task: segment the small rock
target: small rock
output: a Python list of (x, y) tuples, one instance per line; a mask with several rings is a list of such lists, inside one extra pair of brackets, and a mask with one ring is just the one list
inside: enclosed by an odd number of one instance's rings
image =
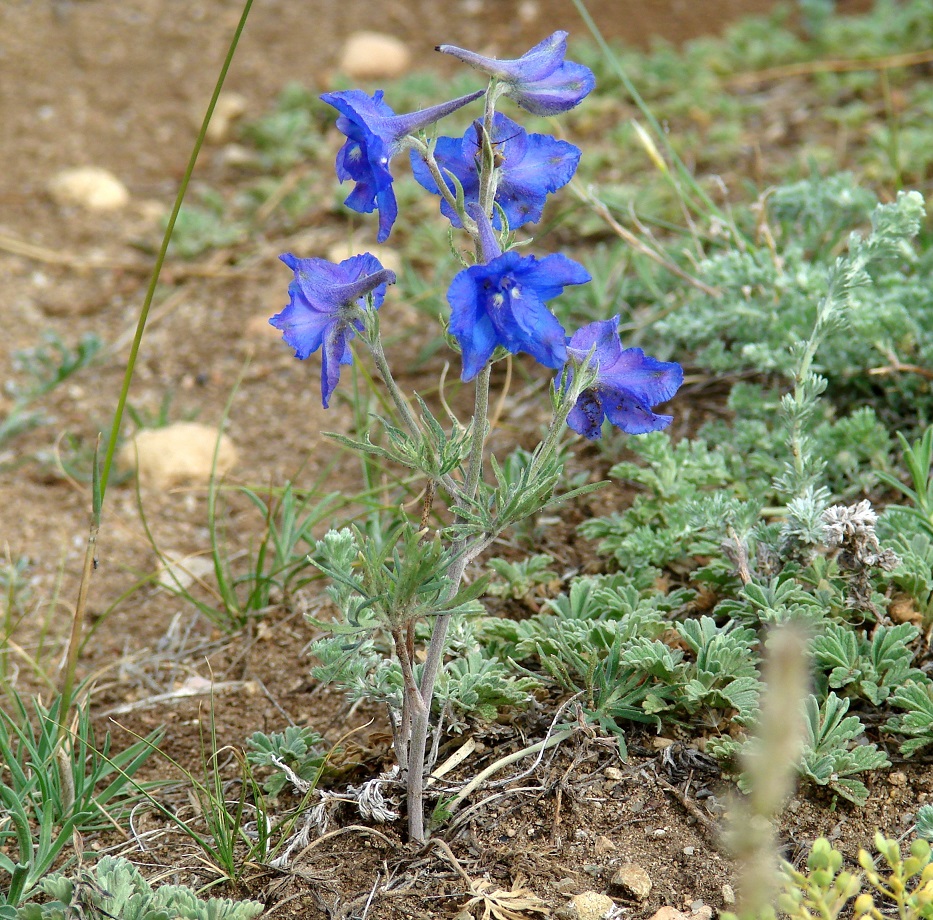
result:
[(243, 95), (233, 92), (222, 92), (218, 98), (206, 135), (208, 141), (215, 143), (220, 143), (226, 140), (230, 132), (231, 127), (234, 121), (244, 114), (247, 109), (247, 100)]
[(614, 851), (617, 849), (616, 844), (609, 838), (603, 835), (599, 835), (596, 839), (594, 847), (596, 855), (605, 855)]
[[(251, 344), (261, 342), (282, 341), (282, 331), (270, 324), (271, 313), (265, 312), (250, 318), (244, 329), (244, 344)], [(283, 348), (287, 353), (288, 349), (283, 342)]]
[(900, 771), (890, 772), (887, 778), (887, 782), (892, 786), (901, 787), (906, 785), (907, 781), (906, 774)]
[(692, 857), (695, 853), (695, 847), (691, 846), (683, 847), (683, 853), (685, 856)]
[(685, 914), (671, 906), (662, 906), (649, 920), (689, 920), (688, 915)]
[(535, 23), (540, 15), (540, 8), (536, 0), (522, 0), (518, 7), (517, 14), (517, 18), (522, 22), (529, 25)]
[(125, 206), (129, 201), (129, 194), (124, 184), (110, 172), (100, 167), (80, 167), (61, 171), (48, 182), (48, 191), (55, 202), (61, 206), (78, 206), (91, 211), (102, 212), (117, 210)]
[(187, 588), (195, 581), (214, 574), (214, 560), (206, 556), (189, 556), (176, 560), (166, 556), (160, 566), (160, 572), (155, 584), (160, 587), (172, 591), (177, 591)]
[(620, 866), (612, 878), (610, 884), (624, 893), (640, 901), (646, 900), (652, 889), (652, 882), (645, 869), (635, 864), (628, 863)]
[(723, 884), (721, 890), (722, 897), (724, 905), (731, 906), (735, 904), (736, 902), (735, 892), (732, 886), (728, 884)]
[(697, 908), (692, 910), (689, 916), (689, 920), (712, 920), (713, 912), (712, 907), (704, 904)]
[[(186, 422), (138, 432), (134, 439), (122, 448), (119, 458), (121, 466), (131, 469), (136, 467), (140, 484), (146, 487), (165, 489), (187, 482), (206, 483), (211, 479), (212, 467), (216, 476), (222, 476), (232, 468), (236, 461), (236, 450), (232, 441), (226, 434), (220, 435), (219, 447), (217, 429), (198, 423)], [(214, 461), (215, 446), (217, 450), (216, 465)]]
[(367, 252), (376, 257), (383, 267), (396, 273), (400, 273), (402, 268), (402, 262), (398, 251), (391, 247), (371, 243), (363, 239), (354, 239), (349, 242), (342, 242), (331, 246), (327, 252), (327, 259), (335, 263), (339, 263), (359, 253)]
[(343, 48), (338, 67), (351, 78), (363, 80), (392, 78), (400, 76), (407, 71), (411, 63), (411, 54), (404, 42), (392, 36), (377, 32), (360, 31), (350, 35)]
[(918, 626), (922, 624), (923, 616), (916, 606), (915, 602), (909, 595), (901, 594), (895, 594), (888, 606), (887, 612), (890, 618), (897, 624), (904, 623), (912, 623)]
[(571, 898), (569, 904), (571, 915), (579, 920), (605, 920), (615, 914), (615, 904), (608, 896), (592, 891), (586, 891)]
[(624, 775), (622, 771), (615, 767), (608, 767), (603, 771), (603, 775), (609, 780), (618, 781), (623, 779)]

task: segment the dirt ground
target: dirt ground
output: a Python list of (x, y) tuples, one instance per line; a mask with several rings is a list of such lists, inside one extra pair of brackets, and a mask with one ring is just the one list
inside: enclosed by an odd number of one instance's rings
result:
[[(170, 204), (240, 8), (228, 0), (5, 0), (0, 7), (0, 368), (3, 382), (17, 377), (12, 356), (52, 329), (70, 342), (91, 331), (106, 342), (104, 359), (67, 382), (42, 404), (49, 423), (18, 437), (0, 458), (0, 549), (30, 560), (37, 623), (21, 625), (22, 657), (41, 654), (53, 671), (67, 635), (87, 525), (90, 486), (56, 463), (56, 452), (87, 454), (96, 432), (109, 424), (159, 231), (158, 218)], [(725, 908), (733, 872), (715, 827), (728, 801), (726, 784), (682, 746), (634, 735), (627, 764), (607, 745), (582, 731), (511, 788), (474, 799), (443, 836), (452, 850), (410, 848), (397, 827), (349, 827), (315, 843), (284, 872), (255, 868), (235, 894), (263, 899), (274, 917), (452, 917), (469, 899), (463, 873), (507, 890), (521, 881), (553, 911), (584, 890), (607, 892), (637, 919), (667, 904), (703, 917), (702, 907)], [(90, 606), (92, 620), (107, 615), (86, 649), (81, 674), (95, 674), (93, 702), (101, 717), (138, 734), (166, 724), (165, 754), (194, 766), (207, 696), (147, 703), (196, 676), (220, 683), (213, 702), (219, 743), (241, 746), (251, 732), (308, 723), (335, 741), (349, 724), (365, 727), (343, 749), (357, 781), (389, 764), (383, 714), (347, 706), (339, 695), (312, 682), (305, 648), (312, 633), (299, 612), (271, 611), (260, 629), (229, 641), (168, 594), (146, 586), (112, 607), (156, 563), (131, 481), (116, 481), (109, 492)], [(276, 258), (281, 251), (323, 252), (346, 236), (322, 207), (286, 238), (270, 228), (238, 250), (166, 267), (164, 290), (143, 346), (130, 403), (152, 414), (170, 391), (173, 416), (218, 424), (235, 385), (228, 430), (240, 451), (232, 482), (252, 485), (311, 484), (328, 468), (319, 433), (346, 423), (320, 409), (316, 375), (255, 324), (283, 306), (287, 277)], [(227, 85), (246, 98), (246, 118), (262, 115), (285, 84), (299, 79), (315, 92), (326, 90), (343, 39), (358, 27), (384, 30), (405, 39), (420, 66), (436, 67), (433, 45), (447, 42), (515, 56), (557, 27), (580, 35), (585, 29), (569, 0), (453, 0), (449, 3), (257, 0)], [(904, 767), (876, 781), (865, 810), (800, 795), (790, 804), (784, 829), (788, 857), (797, 858), (819, 833), (832, 835), (852, 857), (877, 825), (898, 834), (933, 788), (924, 768)], [(736, 15), (768, 9), (768, 0), (595, 0), (588, 5), (606, 36), (643, 44), (656, 34), (677, 40), (719, 28)], [(208, 546), (204, 489), (144, 491), (140, 499), (155, 542), (170, 555), (202, 554)], [(97, 216), (53, 203), (46, 191), (48, 180), (63, 167), (105, 166), (127, 184), (132, 203), (117, 215)], [(116, 846), (155, 875), (170, 866), (179, 882), (209, 881), (189, 843), (149, 814), (136, 829), (148, 843), (88, 839), (88, 849)], [(553, 709), (545, 702), (514, 721), (476, 730), (472, 773), (544, 732)], [(226, 514), (233, 547), (245, 546), (263, 524), (244, 500), (232, 496)], [(645, 868), (654, 886), (642, 901), (612, 882), (617, 869), (630, 862)], [(220, 185), (231, 170), (217, 145), (205, 149), (197, 178)], [(587, 551), (566, 545), (566, 530), (553, 532), (541, 549), (561, 558)], [(327, 488), (340, 488), (340, 469), (328, 472)], [(163, 762), (147, 768), (152, 775), (174, 775)], [(0, 393), (0, 415), (13, 403)], [(464, 742), (455, 735), (445, 752)]]

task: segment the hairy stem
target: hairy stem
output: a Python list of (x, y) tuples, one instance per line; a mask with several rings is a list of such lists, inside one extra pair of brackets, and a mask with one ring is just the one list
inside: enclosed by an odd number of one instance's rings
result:
[[(378, 371), (406, 428), (415, 440), (428, 447), (421, 427), (404, 396), (401, 392), (391, 372), (377, 327), (374, 335), (367, 337), (367, 343)], [(461, 494), (461, 487), (450, 474), (440, 474), (435, 481), (440, 483), (452, 498), (457, 499)], [(436, 463), (437, 457), (432, 455), (431, 461)]]

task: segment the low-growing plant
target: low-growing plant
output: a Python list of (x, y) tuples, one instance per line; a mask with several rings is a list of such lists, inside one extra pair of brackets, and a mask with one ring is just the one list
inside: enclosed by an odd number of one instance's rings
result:
[(830, 692), (821, 705), (813, 694), (806, 701), (806, 727), (801, 768), (802, 776), (819, 785), (827, 786), (842, 797), (863, 806), (868, 798), (868, 788), (852, 775), (891, 765), (887, 757), (874, 743), (864, 743), (864, 727), (856, 715), (846, 715), (851, 702)]
[(181, 885), (163, 885), (154, 888), (131, 862), (124, 858), (106, 855), (91, 867), (80, 869), (69, 875), (57, 872), (46, 877), (39, 886), (49, 900), (41, 904), (28, 904), (1, 916), (6, 920), (71, 920), (77, 918), (106, 917), (124, 920), (250, 920), (263, 912), (265, 905), (256, 901), (236, 901), (225, 898), (201, 899), (191, 888)]
[[(103, 347), (103, 343), (99, 337), (89, 333), (81, 337), (75, 346), (70, 346), (55, 332), (46, 332), (40, 345), (17, 352), (14, 356), (14, 367), (25, 375), (25, 380), (9, 382), (5, 388), (12, 401), (0, 423), (0, 447), (17, 435), (45, 422), (45, 415), (32, 407), (36, 402), (59, 386), (77, 372), (91, 364)], [(5, 462), (5, 458), (0, 455), (0, 462)]]
[(33, 698), (32, 709), (13, 687), (4, 688), (11, 709), (0, 708), (0, 874), (8, 877), (7, 905), (16, 906), (29, 896), (71, 842), (73, 832), (97, 830), (127, 818), (130, 809), (147, 790), (133, 783), (132, 777), (151, 754), (163, 731), (157, 730), (122, 751), (112, 754), (109, 731), (99, 747), (86, 704), (77, 707), (72, 729), (62, 738), (60, 719), (61, 697), (56, 697), (48, 707)]
[(270, 796), (275, 797), (291, 782), (285, 769), (289, 770), (303, 782), (313, 786), (319, 779), (329, 754), (323, 746), (324, 738), (311, 728), (291, 725), (282, 732), (265, 733), (256, 731), (247, 741), (246, 761), (253, 767), (269, 767), (274, 771), (263, 781), (263, 789)]
[(933, 867), (930, 844), (922, 838), (914, 841), (906, 858), (902, 856), (899, 842), (877, 831), (873, 842), (879, 857), (874, 857), (865, 849), (859, 850), (858, 861), (861, 871), (844, 869), (844, 855), (824, 837), (815, 841), (807, 861), (806, 872), (785, 863), (783, 869), (783, 891), (776, 902), (780, 912), (793, 920), (800, 920), (816, 915), (832, 920), (851, 911), (855, 918), (869, 917), (878, 920), (892, 912), (907, 920), (920, 920), (929, 916), (933, 902)]
[(933, 425), (925, 430), (921, 438), (911, 445), (901, 433), (897, 433), (902, 449), (904, 462), (910, 476), (910, 485), (905, 485), (896, 477), (888, 473), (883, 474), (879, 477), (886, 484), (897, 490), (910, 500), (911, 504), (905, 507), (893, 506), (888, 511), (897, 510), (914, 518), (922, 526), (929, 536), (933, 537)]

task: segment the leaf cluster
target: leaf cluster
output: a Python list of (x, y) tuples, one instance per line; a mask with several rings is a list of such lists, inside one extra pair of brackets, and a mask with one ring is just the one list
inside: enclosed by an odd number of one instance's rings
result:
[(854, 774), (889, 766), (889, 759), (874, 743), (861, 743), (865, 728), (857, 716), (847, 714), (851, 701), (830, 692), (821, 704), (813, 694), (808, 697), (805, 707), (805, 735), (800, 769), (803, 776), (818, 785), (827, 786), (842, 797), (862, 806), (868, 799), (868, 790), (860, 780), (853, 778)]
[(0, 708), (0, 762), (4, 767), (0, 781), (0, 879), (7, 878), (3, 903), (15, 907), (30, 894), (71, 843), (73, 832), (96, 830), (126, 818), (147, 787), (134, 784), (131, 778), (153, 752), (163, 731), (157, 730), (118, 753), (112, 753), (109, 733), (98, 743), (87, 707), (78, 707), (73, 733), (61, 739), (58, 715), (61, 699), (56, 696), (47, 707), (34, 698), (31, 713), (24, 699), (12, 689), (7, 690), (11, 711)]
[(43, 904), (28, 904), (8, 914), (9, 920), (69, 920), (76, 917), (117, 917), (123, 920), (250, 920), (263, 912), (263, 904), (255, 901), (236, 901), (224, 898), (201, 899), (188, 886), (166, 885), (154, 889), (133, 864), (121, 857), (104, 856), (92, 868), (80, 870), (69, 876), (59, 873), (51, 874), (42, 881), (41, 889), (51, 899)]
[(275, 771), (268, 776), (263, 784), (264, 791), (271, 796), (276, 796), (290, 783), (282, 767), (283, 763), (302, 780), (313, 785), (319, 777), (329, 754), (323, 747), (324, 737), (309, 727), (290, 725), (282, 732), (265, 733), (256, 731), (247, 741), (248, 749), (246, 753), (247, 762), (254, 767), (268, 767)]

